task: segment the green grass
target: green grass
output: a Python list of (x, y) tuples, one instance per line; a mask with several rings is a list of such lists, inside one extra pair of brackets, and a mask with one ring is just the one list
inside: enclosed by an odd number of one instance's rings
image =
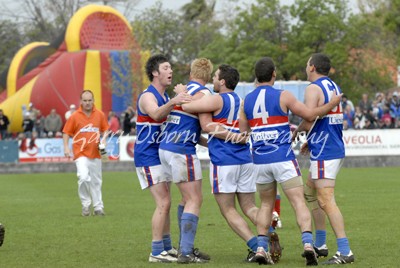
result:
[[(151, 234), (150, 221), (154, 206), (149, 192), (141, 190), (135, 174), (124, 172), (104, 173), (103, 196), (107, 217), (80, 217), (81, 208), (77, 193), (77, 180), (75, 174), (36, 174), (0, 175), (0, 220), (6, 227), (6, 239), (0, 250), (0, 267), (151, 267), (161, 266), (174, 267), (178, 264), (149, 264), (147, 261), (151, 243)], [(396, 256), (398, 246), (400, 214), (398, 213), (400, 181), (399, 176), (400, 168), (367, 168), (347, 169), (343, 168), (339, 176), (337, 184), (336, 197), (345, 219), (346, 229), (356, 261), (351, 267), (398, 267)], [(221, 215), (210, 191), (208, 179), (203, 182), (204, 201), (195, 245), (212, 256), (212, 261), (203, 267), (233, 267), (255, 265), (242, 263), (247, 253), (246, 244), (232, 232)], [(304, 267), (304, 262), (300, 255), (302, 251), (300, 234), (295, 222), (292, 210), (289, 206), (286, 198), (282, 197), (282, 213), (283, 229), (279, 230), (281, 243), (284, 247), (282, 260), (276, 267)], [(173, 190), (173, 204), (171, 218), (173, 242), (177, 242), (176, 206), (179, 200), (179, 193), (174, 185)], [(336, 245), (332, 230), (328, 226), (328, 245), (333, 255)]]

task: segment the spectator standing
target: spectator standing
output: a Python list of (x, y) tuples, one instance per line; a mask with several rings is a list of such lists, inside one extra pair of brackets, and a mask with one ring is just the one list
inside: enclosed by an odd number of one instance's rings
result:
[(31, 119), (35, 122), (38, 115), (39, 110), (35, 108), (33, 103), (31, 102), (30, 101), (29, 106), (28, 110), (27, 110), (30, 114)]
[(342, 105), (343, 111), (345, 110), (347, 106), (349, 106), (351, 111), (354, 112), (355, 108), (354, 105), (350, 99), (348, 99), (348, 97), (344, 94), (342, 97)]
[(392, 119), (392, 123), (395, 124), (396, 120), (399, 115), (400, 111), (400, 103), (398, 99), (398, 92), (396, 91), (392, 93), (392, 97), (390, 102), (389, 111)]
[(110, 127), (109, 130), (113, 133), (118, 134), (120, 129), (120, 123), (119, 119), (116, 115), (115, 112), (111, 111), (110, 110), (108, 118), (108, 122)]
[(346, 105), (343, 113), (343, 122), (347, 122), (343, 124), (345, 129), (349, 129), (353, 128), (354, 113), (355, 112), (351, 110), (351, 106), (350, 105)]
[(362, 98), (359, 102), (359, 103), (358, 107), (359, 106), (362, 112), (366, 114), (369, 109), (371, 109), (372, 103), (369, 99), (368, 96), (368, 94), (364, 93), (363, 95), (362, 93)]
[(353, 124), (354, 122), (354, 128), (357, 129), (363, 129), (365, 125), (366, 118), (364, 114), (359, 106), (357, 106), (355, 110), (354, 119)]
[(25, 135), (26, 138), (30, 138), (32, 137), (32, 133), (34, 126), (34, 121), (32, 120), (30, 112), (25, 112), (24, 115), (22, 125), (23, 131)]
[(1, 135), (0, 139), (3, 140), (7, 138), (8, 136), (8, 126), (10, 122), (8, 118), (4, 113), (2, 109), (0, 109), (0, 135)]
[(34, 128), (37, 133), (38, 138), (46, 137), (45, 128), (45, 118), (42, 114), (40, 110), (38, 110), (35, 122), (34, 123)]
[(122, 125), (123, 135), (130, 135), (132, 126), (131, 125), (129, 114), (128, 112), (124, 112), (121, 117), (122, 117)]
[(71, 103), (70, 108), (65, 114), (65, 118), (67, 121), (72, 114), (73, 113), (76, 111), (76, 107), (75, 104), (72, 104)]
[(45, 119), (45, 130), (47, 133), (48, 137), (53, 137), (57, 132), (61, 131), (62, 125), (62, 120), (60, 115), (58, 113), (57, 115), (56, 109), (52, 109), (50, 113)]

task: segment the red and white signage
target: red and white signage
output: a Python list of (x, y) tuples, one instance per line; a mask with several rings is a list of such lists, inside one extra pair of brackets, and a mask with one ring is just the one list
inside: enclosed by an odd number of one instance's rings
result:
[(349, 130), (343, 131), (343, 140), (345, 144), (346, 156), (362, 156), (385, 155), (400, 155), (400, 129), (381, 129), (377, 130)]

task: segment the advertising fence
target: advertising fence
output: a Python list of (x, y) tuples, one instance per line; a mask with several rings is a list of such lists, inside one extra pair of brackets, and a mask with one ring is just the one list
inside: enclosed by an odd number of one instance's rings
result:
[[(400, 156), (400, 129), (379, 130), (348, 130), (343, 132), (343, 139), (345, 146), (347, 157), (368, 156)], [(64, 157), (63, 140), (55, 138), (53, 139), (36, 139), (34, 140), (26, 139), (18, 141), (0, 141), (0, 146), (1, 150), (0, 157), (0, 163), (33, 162), (39, 163), (48, 162), (56, 162), (71, 161), (71, 158)], [(109, 160), (128, 161), (133, 161), (134, 145), (136, 140), (136, 136), (125, 136), (115, 137), (108, 138), (106, 150)], [(197, 148), (197, 153), (200, 160), (209, 160), (208, 149), (198, 145)]]

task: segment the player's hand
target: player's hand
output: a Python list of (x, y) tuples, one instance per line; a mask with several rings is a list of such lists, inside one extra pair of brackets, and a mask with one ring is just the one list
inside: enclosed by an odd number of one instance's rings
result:
[(179, 105), (190, 102), (192, 100), (192, 96), (190, 94), (184, 93), (179, 93), (179, 94), (175, 96), (175, 97), (171, 99), (171, 102), (175, 105)]
[(335, 91), (332, 92), (334, 92), (330, 101), (330, 102), (334, 108), (335, 107), (338, 106), (340, 103), (343, 93), (342, 93), (338, 95), (337, 96)]
[(174, 88), (174, 90), (173, 90), (176, 94), (183, 93), (187, 93), (187, 86), (182, 84), (177, 84)]

